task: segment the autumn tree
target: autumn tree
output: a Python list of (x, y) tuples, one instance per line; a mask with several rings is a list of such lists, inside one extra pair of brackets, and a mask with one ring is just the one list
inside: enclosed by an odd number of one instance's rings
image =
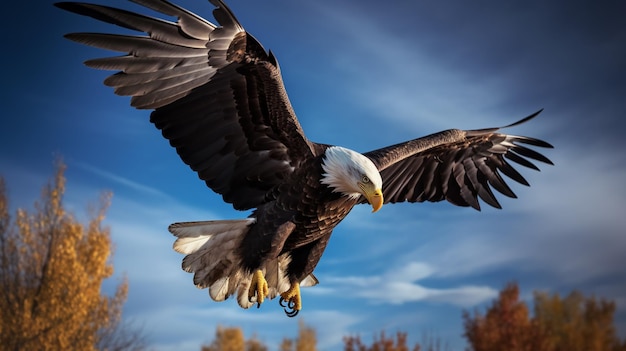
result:
[(299, 320), (298, 336), (295, 342), (296, 347), (296, 351), (317, 351), (317, 338), (315, 329), (311, 327), (306, 325), (302, 319)]
[(122, 335), (118, 332), (123, 304), (126, 299), (128, 284), (125, 280), (119, 284), (113, 296), (104, 295), (101, 290), (102, 282), (113, 274), (113, 267), (109, 261), (111, 253), (111, 241), (109, 231), (102, 224), (110, 196), (104, 196), (98, 209), (91, 212), (91, 219), (83, 225), (64, 209), (62, 202), (65, 188), (64, 165), (58, 161), (55, 175), (48, 185), (44, 187), (40, 201), (36, 202), (32, 212), (18, 208), (13, 221), (10, 216), (4, 180), (0, 177), (0, 350), (135, 350), (143, 348), (143, 341), (134, 334), (127, 331)]
[(247, 340), (245, 340), (243, 332), (241, 328), (233, 327), (223, 328), (225, 327), (218, 326), (213, 342), (209, 345), (202, 346), (201, 350), (204, 351), (267, 351), (267, 346), (255, 336)]
[(519, 300), (519, 287), (515, 283), (510, 283), (500, 292), (499, 296), (488, 309), (485, 316), (476, 311), (473, 317), (467, 312), (463, 313), (465, 335), (474, 351), (493, 351), (497, 350), (518, 351), (538, 351), (545, 350), (539, 326), (530, 319), (528, 308), (524, 302)]
[(224, 328), (219, 325), (216, 330), (215, 337), (213, 341), (210, 345), (202, 347), (201, 351), (245, 351), (245, 341), (244, 337), (243, 332), (240, 328)]
[(411, 350), (407, 344), (407, 333), (403, 332), (396, 332), (395, 338), (386, 336), (384, 331), (382, 331), (379, 337), (374, 337), (373, 343), (370, 346), (364, 343), (359, 336), (350, 336), (344, 337), (344, 351), (410, 351), (408, 350), (417, 351), (423, 350), (419, 344), (415, 344)]
[(574, 292), (563, 299), (558, 294), (550, 295), (540, 292), (534, 293), (534, 316), (530, 315), (527, 305), (519, 299), (519, 289), (517, 284), (510, 283), (501, 291), (499, 296), (487, 310), (485, 314), (475, 312), (473, 316), (466, 312), (463, 316), (466, 337), (472, 351), (516, 351), (520, 350), (537, 351), (622, 351), (626, 350), (626, 340), (622, 341), (617, 337), (613, 323), (613, 315), (615, 311), (615, 303), (604, 300), (598, 300), (594, 297), (586, 298), (578, 292)]
[(545, 332), (549, 351), (581, 351), (592, 350), (605, 351), (622, 350), (626, 342), (620, 343), (613, 322), (613, 317), (616, 307), (614, 302), (602, 299), (598, 300), (594, 297), (586, 298), (580, 292), (574, 291), (563, 299), (557, 294), (550, 295), (544, 292), (534, 292), (534, 311), (536, 320)]
[(279, 347), (279, 351), (293, 351), (294, 343), (293, 339), (285, 338), (284, 338), (281, 343)]
[(268, 349), (266, 345), (259, 339), (255, 336), (253, 336), (253, 337), (247, 340), (246, 341), (246, 351), (268, 351)]
[(315, 329), (311, 327), (306, 325), (302, 319), (300, 319), (298, 325), (298, 335), (296, 339), (284, 338), (280, 346), (280, 351), (317, 351), (317, 338)]

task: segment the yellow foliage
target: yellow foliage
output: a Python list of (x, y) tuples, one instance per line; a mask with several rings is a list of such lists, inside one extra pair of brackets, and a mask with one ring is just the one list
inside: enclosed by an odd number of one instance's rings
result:
[(296, 351), (317, 351), (317, 343), (316, 332), (313, 328), (306, 326), (304, 322), (301, 319), (299, 322), (299, 334), (296, 340)]
[(128, 284), (125, 280), (119, 284), (113, 297), (102, 295), (101, 288), (102, 282), (113, 274), (113, 268), (109, 260), (111, 252), (111, 242), (108, 228), (101, 226), (110, 198), (109, 194), (103, 197), (99, 209), (85, 226), (65, 211), (62, 201), (65, 189), (64, 165), (59, 163), (53, 180), (43, 189), (41, 200), (36, 202), (33, 214), (23, 209), (17, 210), (14, 223), (10, 219), (4, 181), (0, 179), (0, 289), (3, 297), (0, 301), (0, 350), (95, 350), (100, 337), (107, 329), (114, 328), (119, 321), (122, 306), (126, 299)]
[(293, 351), (294, 343), (292, 339), (287, 338), (283, 338), (279, 348), (279, 351)]
[(535, 307), (535, 317), (545, 331), (549, 345), (551, 351), (613, 350), (615, 346), (619, 345), (613, 323), (613, 316), (616, 307), (614, 302), (603, 300), (598, 301), (595, 297), (585, 298), (581, 293), (574, 291), (564, 298), (556, 294), (551, 295), (541, 292), (536, 292), (534, 297)]
[(284, 338), (279, 346), (280, 351), (317, 351), (317, 338), (315, 329), (306, 325), (303, 320), (299, 320), (298, 337), (294, 340), (295, 339)]
[(229, 328), (217, 327), (215, 338), (211, 345), (202, 347), (202, 351), (245, 351), (245, 346), (246, 346), (244, 337), (243, 332), (240, 328)]
[[(242, 329), (237, 327), (224, 328), (219, 325), (216, 331), (215, 338), (211, 344), (202, 346), (201, 351), (268, 351), (267, 346), (255, 336), (247, 340), (244, 337)], [(279, 349), (282, 351), (301, 351), (316, 350), (316, 345), (315, 330), (304, 325), (304, 323), (300, 322), (299, 335), (295, 342), (291, 339), (283, 339)], [(296, 346), (295, 350), (292, 349)]]
[(267, 351), (268, 349), (266, 345), (260, 340), (255, 336), (253, 336), (253, 337), (247, 340), (246, 343), (246, 351)]
[(534, 298), (534, 317), (530, 317), (526, 304), (519, 300), (519, 287), (515, 284), (508, 284), (500, 293), (499, 297), (484, 315), (476, 312), (473, 317), (464, 312), (465, 334), (473, 351), (496, 351), (500, 350), (513, 351), (527, 350), (532, 351), (624, 351), (626, 346), (626, 340), (620, 341), (616, 334), (613, 319), (616, 304), (603, 300), (598, 301), (595, 297), (587, 298), (577, 291), (573, 292), (564, 299), (557, 294), (551, 295), (536, 291)]

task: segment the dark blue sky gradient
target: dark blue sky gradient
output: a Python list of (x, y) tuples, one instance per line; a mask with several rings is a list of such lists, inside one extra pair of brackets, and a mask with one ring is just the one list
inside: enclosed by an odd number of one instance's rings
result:
[[(432, 331), (455, 350), (463, 350), (461, 312), (486, 306), (509, 280), (519, 281), (525, 300), (537, 289), (565, 294), (574, 289), (617, 301), (617, 329), (626, 338), (626, 286), (624, 282), (626, 177), (626, 160), (622, 143), (626, 120), (626, 4), (622, 1), (587, 2), (512, 1), (351, 1), (233, 0), (229, 4), (245, 28), (278, 56), (288, 93), (307, 135), (314, 141), (345, 146), (362, 152), (449, 128), (470, 129), (506, 125), (543, 107), (545, 111), (536, 119), (508, 132), (547, 140), (557, 147), (544, 153), (556, 163), (537, 172), (521, 168), (531, 187), (512, 185), (519, 199), (500, 198), (503, 210), (484, 208), (482, 213), (444, 203), (390, 205), (373, 215), (367, 207), (357, 208), (336, 230), (316, 272), (322, 284), (303, 291), (303, 320), (317, 329), (321, 350), (341, 350), (341, 336), (359, 334), (367, 341), (380, 330), (409, 332), (411, 344), (421, 340), (423, 333)], [(172, 238), (166, 229), (169, 222), (246, 217), (221, 201), (181, 161), (149, 121), (149, 112), (130, 109), (127, 97), (116, 96), (101, 81), (109, 74), (84, 67), (83, 60), (117, 54), (87, 47), (62, 39), (65, 32), (125, 32), (118, 28), (59, 10), (46, 1), (13, 3), (1, 25), (4, 33), (2, 115), (0, 131), (0, 173), (6, 178), (13, 207), (29, 207), (50, 175), (55, 155), (61, 155), (68, 165), (66, 205), (81, 216), (87, 203), (94, 203), (103, 189), (115, 193), (107, 219), (114, 240), (116, 277), (106, 284), (109, 290), (124, 273), (130, 280), (130, 293), (124, 316), (143, 326), (155, 350), (198, 350), (201, 343), (211, 341), (215, 326), (243, 326), (247, 337), (256, 335), (274, 349), (283, 337), (296, 335), (297, 322), (286, 318), (275, 300), (258, 309), (242, 311), (233, 300), (218, 304), (192, 285), (191, 276), (180, 269), (181, 256), (171, 250)], [(179, 0), (179, 4), (212, 21), (210, 4), (202, 0)], [(133, 10), (142, 8), (126, 1), (114, 0), (101, 3)]]

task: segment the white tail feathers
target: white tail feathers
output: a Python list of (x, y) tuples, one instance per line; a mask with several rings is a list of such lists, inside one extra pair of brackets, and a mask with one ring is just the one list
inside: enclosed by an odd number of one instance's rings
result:
[(316, 285), (319, 284), (319, 280), (311, 273), (300, 282), (300, 287), (311, 287)]
[(199, 250), (212, 238), (219, 235), (221, 237), (218, 244), (216, 240), (207, 246), (215, 246), (226, 241), (236, 239), (241, 239), (241, 236), (247, 232), (249, 226), (256, 221), (252, 218), (247, 219), (238, 220), (203, 221), (193, 222), (187, 222), (175, 223), (169, 226), (168, 230), (178, 238), (173, 245), (174, 250), (180, 253), (187, 254), (191, 254)]
[[(194, 273), (194, 284), (199, 288), (208, 288), (210, 297), (216, 301), (222, 301), (236, 293), (239, 305), (244, 308), (249, 308), (256, 302), (256, 298), (249, 299), (248, 294), (253, 272), (248, 272), (241, 267), (241, 261), (237, 254), (237, 249), (250, 227), (255, 221), (254, 217), (240, 220), (231, 220), (186, 222), (176, 223), (169, 226), (169, 231), (177, 237), (173, 247), (175, 251), (188, 255), (183, 259), (182, 267), (185, 271)], [(266, 263), (265, 267), (261, 267), (269, 288), (268, 298), (272, 299), (290, 288), (290, 283), (286, 275), (286, 270), (291, 258), (287, 252), (278, 257)], [(317, 285), (318, 280), (311, 274), (300, 282), (302, 287)]]

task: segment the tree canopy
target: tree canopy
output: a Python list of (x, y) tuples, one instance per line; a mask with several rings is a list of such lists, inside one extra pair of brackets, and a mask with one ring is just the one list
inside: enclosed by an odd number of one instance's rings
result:
[(477, 311), (472, 315), (467, 312), (463, 314), (465, 333), (472, 351), (583, 351), (591, 350), (598, 351), (626, 351), (626, 340), (621, 341), (616, 333), (613, 320), (616, 305), (613, 302), (586, 296), (576, 291), (563, 298), (556, 294), (550, 295), (544, 292), (534, 292), (534, 312), (532, 316), (526, 303), (520, 300), (518, 284), (510, 283), (501, 291), (499, 296), (484, 314)]
[(128, 283), (125, 279), (118, 284), (113, 296), (108, 296), (101, 291), (102, 282), (113, 275), (113, 267), (110, 261), (111, 251), (111, 241), (109, 229), (101, 225), (110, 200), (110, 194), (103, 195), (98, 208), (91, 212), (91, 217), (86, 224), (81, 223), (64, 209), (63, 202), (65, 188), (64, 165), (58, 161), (55, 177), (43, 188), (41, 199), (35, 203), (33, 212), (19, 208), (11, 219), (4, 178), (0, 178), (0, 292), (0, 350), (126, 350), (143, 348), (141, 338), (138, 334), (120, 330), (121, 312), (128, 292)]

